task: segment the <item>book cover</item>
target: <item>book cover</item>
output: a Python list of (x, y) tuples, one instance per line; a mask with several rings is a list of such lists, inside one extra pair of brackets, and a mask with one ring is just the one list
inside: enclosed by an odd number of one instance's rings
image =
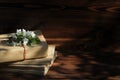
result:
[(42, 58), (47, 56), (47, 54), (48, 46), (46, 41), (44, 37), (41, 33), (40, 31), (38, 34), (38, 38), (40, 39), (41, 43), (35, 46), (29, 46), (31, 47), (26, 46), (25, 51), (26, 49), (26, 55), (24, 55), (24, 51), (24, 48), (19, 46), (14, 46), (16, 47), (12, 46), (7, 46), (2, 44), (1, 41), (6, 40), (9, 34), (4, 34), (0, 35), (0, 63), (9, 62), (15, 61), (24, 60), (24, 56), (25, 56), (26, 59), (38, 58)]
[(7, 64), (1, 64), (1, 68), (0, 71), (3, 72), (7, 72), (22, 73), (33, 74), (42, 75), (46, 75), (49, 69), (52, 65), (57, 55), (57, 53), (55, 51), (55, 46), (53, 45), (49, 45), (48, 48), (48, 53), (47, 51), (48, 56), (46, 58), (42, 58), (38, 59), (27, 60), (16, 62), (11, 63)]

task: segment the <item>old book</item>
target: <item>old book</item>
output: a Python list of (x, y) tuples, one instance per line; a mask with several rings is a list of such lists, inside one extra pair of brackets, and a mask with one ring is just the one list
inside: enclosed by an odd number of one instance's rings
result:
[(36, 59), (28, 60), (17, 62), (6, 64), (7, 65), (1, 64), (0, 72), (1, 71), (5, 72), (9, 72), (24, 73), (35, 74), (42, 75), (46, 75), (49, 69), (52, 65), (56, 57), (55, 46), (53, 45), (49, 45), (48, 48), (48, 57), (44, 58)]
[[(6, 62), (19, 61), (24, 59), (25, 56), (26, 59), (41, 58), (46, 57), (47, 56), (48, 46), (46, 41), (44, 37), (41, 33), (40, 31), (38, 34), (37, 33), (39, 40), (40, 38), (41, 43), (37, 45), (33, 46), (28, 46), (30, 47), (26, 46), (25, 50), (26, 48), (26, 54), (24, 54), (24, 48), (19, 46), (14, 46), (16, 47), (12, 46), (7, 46), (1, 43), (0, 44), (0, 63)], [(2, 34), (4, 35), (0, 35), (0, 41), (6, 40), (7, 39), (9, 34)]]
[(11, 65), (30, 65), (28, 64), (33, 65), (37, 65), (50, 64), (55, 57), (56, 56), (55, 51), (55, 45), (48, 45), (48, 49), (46, 53), (48, 56), (43, 58), (34, 59), (30, 59), (22, 61), (18, 61), (9, 63)]
[(25, 73), (29, 74), (33, 74), (42, 75), (46, 75), (50, 67), (51, 67), (49, 63), (48, 65), (29, 65), (29, 68), (27, 65), (19, 66), (11, 66), (5, 67), (0, 69), (0, 72), (7, 72), (14, 73), (18, 73), (27, 74)]
[(16, 73), (29, 74), (41, 75), (45, 76), (49, 70), (53, 63), (56, 57), (55, 55), (54, 57), (51, 61), (50, 64), (42, 64), (30, 65), (32, 64), (26, 65), (11, 65), (3, 67), (0, 68), (0, 72), (7, 72)]

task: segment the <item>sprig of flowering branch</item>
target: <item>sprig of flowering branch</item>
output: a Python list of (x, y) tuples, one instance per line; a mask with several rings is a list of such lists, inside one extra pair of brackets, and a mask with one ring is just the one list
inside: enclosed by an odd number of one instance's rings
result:
[(18, 29), (17, 28), (16, 33), (12, 33), (9, 38), (8, 41), (9, 45), (18, 46), (26, 45), (30, 45), (30, 46), (35, 44), (39, 44), (40, 42), (40, 40), (39, 39), (33, 31), (27, 31), (24, 29)]

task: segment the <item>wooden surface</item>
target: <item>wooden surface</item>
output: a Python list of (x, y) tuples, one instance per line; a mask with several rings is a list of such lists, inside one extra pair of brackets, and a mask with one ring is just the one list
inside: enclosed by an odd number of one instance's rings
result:
[[(34, 30), (38, 29), (41, 30), (47, 40), (48, 44), (55, 44), (57, 45), (56, 49), (58, 52), (58, 57), (56, 61), (46, 77), (44, 78), (49, 79), (62, 79), (71, 79), (92, 80), (119, 80), (120, 78), (120, 67), (119, 69), (120, 53), (119, 43), (120, 37), (119, 39), (120, 31), (120, 22), (119, 24), (120, 18), (120, 1), (118, 0), (38, 0), (17, 0), (13, 1), (5, 0), (0, 0), (0, 33), (7, 33), (12, 32), (16, 30), (16, 28), (23, 28), (27, 29)], [(6, 76), (6, 72), (5, 75), (1, 76), (1, 78), (6, 79), (17, 79), (21, 80), (32, 79), (40, 80), (41, 79), (38, 75), (37, 77), (28, 75), (15, 75), (17, 74), (12, 75), (8, 73), (7, 78)]]

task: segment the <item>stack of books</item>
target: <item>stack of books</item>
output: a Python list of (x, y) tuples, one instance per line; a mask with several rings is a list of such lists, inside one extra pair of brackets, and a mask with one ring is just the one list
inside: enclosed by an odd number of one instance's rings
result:
[[(38, 35), (38, 36), (41, 41), (41, 44), (36, 46), (28, 47), (26, 47), (26, 55), (23, 54), (23, 48), (21, 47), (13, 47), (5, 46), (0, 44), (0, 72), (6, 72), (19, 73), (26, 74), (24, 73), (31, 74), (35, 74), (39, 75), (43, 76), (41, 75), (46, 75), (48, 71), (52, 65), (57, 55), (55, 51), (55, 45), (47, 45), (46, 41), (43, 35), (41, 34)], [(2, 35), (0, 35), (0, 39), (3, 40), (5, 40), (8, 35), (6, 34)], [(24, 58), (23, 56), (25, 56), (25, 60)]]

